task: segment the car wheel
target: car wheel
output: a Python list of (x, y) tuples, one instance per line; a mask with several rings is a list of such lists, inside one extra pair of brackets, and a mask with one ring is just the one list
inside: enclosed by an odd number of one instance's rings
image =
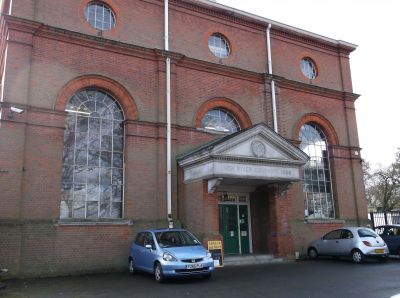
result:
[(204, 280), (205, 279), (207, 280), (211, 278), (212, 274), (210, 273), (211, 274), (207, 274), (202, 276)]
[(354, 263), (358, 264), (363, 262), (364, 258), (364, 256), (362, 252), (360, 250), (356, 249), (351, 252), (351, 256)]
[(156, 263), (155, 265), (154, 272), (154, 277), (156, 281), (160, 283), (164, 281), (164, 277), (162, 267), (160, 263)]
[(134, 274), (136, 273), (136, 270), (134, 262), (132, 258), (130, 258), (129, 261), (129, 273), (133, 275)]
[(310, 248), (308, 251), (308, 256), (309, 258), (314, 260), (318, 258), (318, 253), (315, 248)]

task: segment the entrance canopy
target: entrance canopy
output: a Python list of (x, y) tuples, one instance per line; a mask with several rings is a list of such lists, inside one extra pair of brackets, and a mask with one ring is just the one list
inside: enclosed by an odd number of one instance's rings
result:
[(213, 183), (218, 185), (220, 181), (228, 181), (232, 184), (265, 184), (275, 182), (294, 182), (301, 179), (301, 167), (310, 159), (307, 155), (271, 129), (263, 122), (252, 127), (207, 143), (185, 154), (178, 156), (178, 163), (184, 170), (184, 183), (200, 180), (209, 180), (211, 187)]

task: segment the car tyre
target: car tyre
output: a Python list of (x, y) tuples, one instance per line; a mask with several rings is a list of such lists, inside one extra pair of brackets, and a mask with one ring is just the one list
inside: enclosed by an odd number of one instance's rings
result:
[(210, 274), (206, 274), (202, 276), (203, 278), (203, 279), (207, 280), (211, 279), (212, 275), (211, 272)]
[(161, 283), (165, 280), (165, 276), (164, 278), (162, 267), (160, 263), (156, 263), (154, 269), (154, 277), (157, 282)]
[(133, 275), (134, 274), (136, 273), (136, 269), (135, 266), (134, 261), (131, 257), (129, 260), (129, 273)]
[(318, 253), (315, 248), (309, 248), (308, 253), (308, 257), (313, 260), (318, 259)]
[(360, 250), (356, 249), (354, 249), (351, 253), (352, 261), (357, 264), (358, 264), (362, 263), (364, 259), (364, 255)]

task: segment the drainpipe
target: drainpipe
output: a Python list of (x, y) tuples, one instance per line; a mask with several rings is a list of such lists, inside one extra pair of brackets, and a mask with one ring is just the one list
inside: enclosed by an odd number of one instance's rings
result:
[[(168, 56), (166, 59), (166, 94), (167, 116), (167, 217), (169, 228), (173, 228), (171, 201), (172, 201), (172, 184), (171, 153), (171, 105), (170, 100), (171, 94), (170, 87), (170, 59)], [(169, 34), (168, 30), (169, 26), (168, 11), (168, 0), (164, 0), (164, 47), (165, 51), (169, 51)]]
[[(275, 83), (272, 77), (271, 84), (272, 106), (273, 112), (273, 120), (274, 130), (277, 134), (278, 133), (277, 116), (276, 106), (275, 87)], [(270, 23), (266, 31), (267, 43), (268, 64), (268, 74), (272, 76), (272, 60), (271, 49), (270, 30), (272, 25)]]

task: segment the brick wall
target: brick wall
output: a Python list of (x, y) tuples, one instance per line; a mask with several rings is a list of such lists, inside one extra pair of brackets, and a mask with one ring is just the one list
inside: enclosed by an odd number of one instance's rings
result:
[[(125, 267), (128, 245), (135, 232), (144, 227), (165, 226), (166, 210), (166, 162), (165, 53), (160, 50), (163, 46), (162, 1), (153, 0), (137, 1), (105, 0), (117, 13), (117, 27), (101, 36), (87, 24), (82, 15), (87, 1), (66, 0), (55, 4), (51, 0), (31, 1), (13, 0), (13, 15), (25, 20), (4, 16), (8, 36), (4, 93), (0, 124), (0, 263), (10, 269), (10, 276), (52, 275), (105, 270), (120, 270)], [(173, 216), (204, 240), (218, 237), (218, 211), (216, 194), (208, 194), (205, 181), (178, 185), (178, 167), (174, 157), (220, 136), (197, 130), (196, 121), (203, 107), (213, 100), (226, 101), (226, 107), (241, 113), (245, 127), (262, 122), (272, 124), (269, 77), (264, 75), (266, 64), (265, 28), (259, 24), (175, 0), (171, 7), (170, 39), (172, 64), (172, 80)], [(274, 70), (276, 75), (279, 133), (288, 140), (297, 140), (299, 124), (308, 114), (318, 114), (329, 124), (337, 138), (331, 157), (337, 215), (349, 222), (356, 222), (356, 204), (360, 223), (366, 219), (366, 208), (359, 157), (353, 153), (359, 149), (353, 97), (340, 91), (351, 91), (351, 80), (347, 54), (334, 47), (272, 31)], [(58, 226), (63, 138), (64, 106), (69, 97), (81, 88), (96, 87), (111, 93), (120, 102), (125, 114), (125, 172), (124, 219), (133, 221), (133, 225), (101, 226)], [(307, 242), (332, 227), (340, 226), (343, 222), (304, 224), (304, 201), (301, 183), (296, 183), (282, 200), (263, 193), (251, 198), (259, 208), (253, 209), (253, 244), (256, 251), (272, 251), (280, 255), (291, 255), (294, 249), (304, 251)], [(231, 42), (232, 56), (221, 61), (211, 54), (207, 45), (207, 37), (215, 31), (224, 34)], [(301, 73), (299, 63), (304, 54), (316, 60), (320, 77), (314, 82), (307, 81)], [(11, 104), (25, 109), (24, 114), (14, 114), (13, 118), (7, 117)], [(263, 238), (264, 228), (271, 234)]]

